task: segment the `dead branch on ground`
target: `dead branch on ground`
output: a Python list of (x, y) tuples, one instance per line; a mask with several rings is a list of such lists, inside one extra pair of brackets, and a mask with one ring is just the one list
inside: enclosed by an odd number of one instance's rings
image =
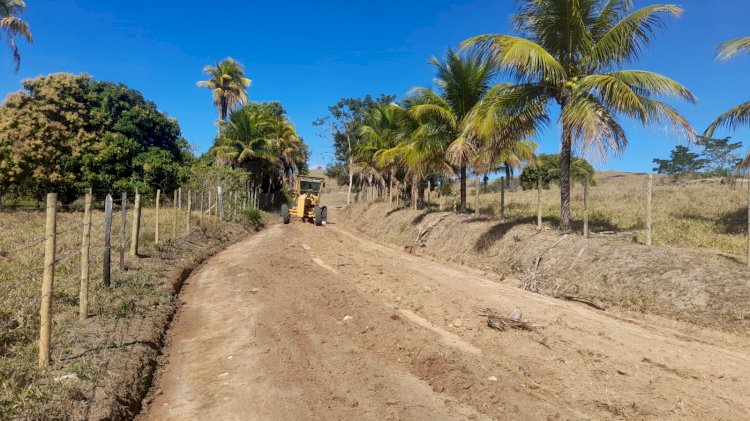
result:
[(513, 311), (506, 316), (503, 316), (493, 309), (485, 306), (475, 308), (476, 313), (487, 318), (487, 326), (499, 331), (505, 331), (512, 329), (535, 332), (539, 326), (535, 326), (521, 320), (521, 312), (519, 308), (514, 309)]

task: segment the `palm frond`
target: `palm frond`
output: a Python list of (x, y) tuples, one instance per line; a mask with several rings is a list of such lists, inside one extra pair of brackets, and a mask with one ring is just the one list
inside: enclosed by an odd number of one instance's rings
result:
[(660, 15), (665, 14), (680, 17), (684, 9), (674, 5), (650, 5), (637, 10), (629, 14), (596, 39), (590, 51), (583, 60), (591, 70), (604, 69), (637, 59), (643, 49), (648, 45), (655, 30), (665, 26), (664, 21)]
[(665, 117), (660, 111), (652, 115), (651, 96), (676, 96), (694, 104), (697, 100), (693, 94), (683, 86), (671, 79), (655, 73), (640, 71), (621, 71), (606, 74), (586, 76), (579, 81), (576, 90), (586, 92), (598, 98), (604, 106), (610, 109), (636, 119), (645, 124), (650, 122), (651, 117)]
[(712, 137), (715, 131), (720, 128), (726, 128), (730, 130), (734, 130), (741, 126), (750, 126), (750, 102), (746, 102), (733, 108), (722, 114), (707, 128), (703, 135), (707, 137)]
[(0, 2), (0, 32), (4, 33), (7, 42), (13, 56), (13, 60), (15, 65), (15, 72), (19, 72), (21, 57), (19, 49), (17, 44), (15, 38), (20, 36), (26, 39), (29, 43), (33, 43), (33, 37), (29, 27), (28, 23), (18, 16), (25, 12), (26, 6), (24, 1), (18, 0), (6, 1)]
[(540, 45), (528, 39), (498, 34), (490, 34), (473, 37), (461, 43), (463, 48), (485, 48), (490, 51), (499, 69), (508, 72), (521, 81), (536, 81), (540, 80), (555, 84), (563, 82), (567, 76), (566, 71), (553, 55)]
[(745, 53), (750, 52), (750, 37), (746, 37), (733, 40), (723, 43), (718, 46), (716, 53), (716, 58), (723, 61), (729, 60), (731, 58), (740, 53)]
[(614, 116), (609, 112), (611, 111), (595, 97), (584, 92), (579, 92), (569, 105), (564, 108), (561, 117), (562, 126), (569, 130), (575, 142), (582, 152), (603, 162), (611, 151), (617, 156), (624, 151), (628, 143), (626, 133)]

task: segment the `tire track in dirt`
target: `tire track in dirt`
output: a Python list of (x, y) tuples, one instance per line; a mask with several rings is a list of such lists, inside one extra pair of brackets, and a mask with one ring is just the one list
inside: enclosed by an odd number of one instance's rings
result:
[[(154, 399), (140, 419), (436, 419), (655, 418), (676, 417), (741, 419), (750, 409), (744, 392), (750, 369), (747, 337), (728, 337), (735, 345), (723, 347), (714, 337), (694, 335), (700, 342), (686, 340), (658, 325), (641, 326), (598, 313), (579, 305), (529, 293), (465, 269), (443, 265), (373, 243), (330, 224), (324, 228), (296, 222), (287, 226), (275, 226), (220, 253), (190, 278), (180, 298), (184, 304), (174, 323)], [(472, 309), (478, 305), (490, 305), (504, 312), (520, 305), (527, 320), (545, 327), (538, 332), (491, 331)]]

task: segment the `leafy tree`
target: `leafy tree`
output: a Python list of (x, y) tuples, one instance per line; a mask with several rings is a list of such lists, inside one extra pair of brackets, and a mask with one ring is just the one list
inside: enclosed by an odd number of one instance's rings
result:
[(29, 42), (33, 42), (33, 37), (27, 22), (20, 17), (26, 10), (26, 5), (24, 0), (0, 0), (0, 32), (4, 35), (13, 55), (13, 59), (15, 64), (15, 71), (19, 71), (21, 58), (19, 50), (15, 40), (16, 37), (23, 37)]
[(394, 184), (399, 168), (406, 162), (399, 146), (409, 141), (417, 126), (416, 122), (403, 107), (392, 103), (387, 105), (375, 104), (367, 113), (364, 124), (360, 129), (360, 135), (362, 139), (357, 149), (356, 154), (361, 164), (377, 173), (379, 178), (388, 180), (388, 192), (389, 202), (392, 201)]
[(347, 164), (349, 183), (347, 197), (347, 204), (351, 202), (351, 193), (355, 169), (354, 162), (354, 155), (361, 138), (359, 131), (365, 120), (368, 111), (377, 104), (386, 105), (395, 101), (395, 95), (380, 94), (376, 99), (369, 95), (362, 98), (343, 98), (335, 104), (328, 107), (329, 115), (313, 121), (313, 125), (326, 127), (332, 137), (336, 160)]
[(231, 113), (228, 122), (222, 124), (221, 133), (211, 151), (221, 162), (227, 163), (236, 168), (243, 168), (252, 174), (259, 185), (267, 178), (269, 191), (278, 180), (291, 182), (292, 175), (307, 169), (308, 149), (278, 103), (251, 104)]
[(742, 146), (741, 142), (730, 143), (731, 137), (727, 137), (722, 139), (703, 138), (700, 143), (703, 148), (703, 155), (706, 162), (706, 166), (709, 170), (709, 175), (727, 177), (732, 171), (743, 160), (734, 153)]
[[(729, 110), (718, 117), (706, 130), (703, 136), (707, 138), (712, 137), (716, 130), (723, 127), (733, 130), (740, 126), (750, 126), (750, 101), (739, 105)], [(750, 37), (746, 37), (729, 41), (720, 45), (718, 48), (716, 56), (719, 60), (725, 61), (740, 53), (745, 53), (750, 52)], [(745, 169), (750, 168), (750, 151), (745, 158), (737, 165), (741, 169)]]
[[(525, 190), (536, 189), (539, 180), (543, 188), (548, 189), (551, 183), (560, 184), (561, 180), (562, 166), (562, 156), (559, 154), (542, 154), (538, 156), (536, 165), (529, 165), (524, 168), (520, 177), (521, 187)], [(584, 184), (588, 175), (589, 185), (596, 186), (595, 171), (592, 165), (587, 161), (580, 157), (573, 157), (571, 160), (570, 172), (572, 180)]]
[(685, 146), (681, 145), (677, 145), (670, 155), (670, 159), (666, 160), (660, 159), (654, 159), (653, 162), (658, 165), (652, 170), (660, 174), (667, 174), (671, 176), (676, 180), (680, 177), (685, 175), (697, 173), (703, 169), (709, 161), (702, 159), (698, 153), (693, 153)]
[[(178, 185), (181, 172), (174, 168), (183, 166), (189, 158), (187, 143), (181, 136), (177, 122), (157, 110), (155, 104), (145, 100), (141, 94), (120, 84), (93, 81), (89, 76), (60, 73), (22, 81), (24, 90), (9, 95), (0, 110), (0, 192), (11, 190), (40, 198), (47, 191), (59, 192), (63, 201), (71, 201), (88, 187), (100, 194), (116, 189), (133, 189), (137, 187), (145, 191), (155, 187), (172, 188)], [(156, 151), (173, 167), (170, 173), (164, 171), (155, 173), (142, 163), (151, 162)]]
[(410, 115), (421, 125), (414, 137), (414, 144), (409, 146), (409, 152), (415, 156), (410, 160), (420, 176), (429, 169), (436, 169), (448, 163), (457, 167), (460, 180), (460, 212), (466, 212), (467, 172), (471, 158), (477, 149), (477, 137), (468, 135), (465, 132), (475, 108), (491, 88), (491, 82), (497, 71), (495, 64), (479, 51), (469, 51), (459, 54), (449, 49), (444, 60), (433, 57), (431, 63), (436, 69), (436, 81), (440, 88), (440, 94), (425, 88), (417, 88), (413, 90), (407, 102)]
[(338, 186), (347, 185), (348, 181), (348, 172), (347, 165), (343, 163), (339, 162), (335, 162), (328, 165), (325, 170), (325, 176), (336, 180)]
[(251, 84), (251, 80), (246, 77), (243, 66), (237, 61), (231, 58), (227, 58), (217, 63), (215, 67), (208, 65), (204, 67), (203, 71), (210, 79), (197, 82), (197, 87), (204, 87), (210, 89), (213, 95), (213, 102), (218, 111), (219, 117), (219, 121), (226, 121), (229, 113), (234, 110), (239, 106), (247, 103), (248, 98), (247, 89)]
[(545, 104), (552, 101), (560, 107), (562, 128), (560, 180), (561, 188), (561, 225), (563, 230), (570, 230), (570, 188), (572, 155), (574, 147), (603, 156), (610, 152), (619, 153), (627, 147), (627, 136), (619, 121), (619, 116), (626, 116), (643, 123), (668, 124), (677, 132), (691, 138), (695, 135), (687, 120), (669, 105), (656, 99), (666, 96), (675, 96), (694, 104), (696, 98), (684, 86), (660, 74), (645, 71), (621, 70), (624, 65), (635, 60), (650, 42), (655, 29), (665, 26), (661, 15), (679, 16), (683, 10), (673, 5), (651, 5), (632, 11), (633, 0), (519, 0), (519, 9), (512, 19), (519, 36), (491, 34), (474, 37), (462, 43), (465, 47), (478, 46), (487, 49), (493, 56), (498, 67), (514, 76), (518, 84), (505, 89), (520, 102)]

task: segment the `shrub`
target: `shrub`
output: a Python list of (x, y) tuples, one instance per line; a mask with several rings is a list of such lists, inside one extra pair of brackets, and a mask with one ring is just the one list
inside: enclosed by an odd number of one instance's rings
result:
[(249, 208), (243, 212), (244, 223), (257, 231), (264, 227), (265, 221), (265, 216), (263, 212), (257, 209)]

